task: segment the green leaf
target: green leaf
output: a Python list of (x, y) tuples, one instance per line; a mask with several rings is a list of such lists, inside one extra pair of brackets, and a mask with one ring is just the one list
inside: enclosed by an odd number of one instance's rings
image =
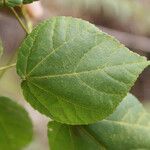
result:
[(35, 1), (40, 1), (38, 0), (23, 0), (23, 3), (26, 4), (31, 3)]
[(49, 142), (51, 149), (52, 150), (99, 150), (103, 149), (112, 150), (117, 150), (140, 149), (150, 149), (150, 114), (148, 114), (138, 100), (133, 96), (129, 94), (121, 103), (117, 108), (117, 109), (110, 117), (106, 118), (106, 119), (94, 124), (86, 126), (71, 126), (62, 124), (55, 122), (50, 122), (48, 126), (48, 132)]
[(0, 59), (3, 53), (3, 47), (1, 39), (0, 40)]
[(82, 20), (68, 17), (55, 17), (38, 25), (28, 37), (23, 42), (19, 51), (17, 66), (17, 71), (22, 80), (22, 87), (25, 98), (34, 108), (45, 114), (58, 122), (70, 124), (83, 124), (94, 123), (105, 118), (112, 113), (128, 92), (133, 85), (139, 75), (148, 64), (146, 58), (138, 55), (130, 51), (116, 40), (112, 37), (102, 32), (92, 24)]
[(0, 0), (0, 7), (7, 6), (8, 7), (12, 7), (19, 6), (19, 5), (31, 3), (35, 1), (39, 1), (37, 0)]
[(25, 146), (31, 141), (33, 132), (32, 129), (32, 124), (30, 120), (26, 111), (20, 106), (8, 98), (4, 97), (0, 97), (0, 150), (20, 150)]

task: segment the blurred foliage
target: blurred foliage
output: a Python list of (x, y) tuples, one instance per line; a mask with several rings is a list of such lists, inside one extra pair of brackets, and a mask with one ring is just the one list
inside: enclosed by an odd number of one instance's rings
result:
[(3, 52), (3, 47), (1, 39), (0, 40), (0, 58)]
[(150, 9), (150, 1), (138, 0), (95, 0), (52, 0), (51, 1), (58, 5), (63, 7), (67, 7), (67, 9), (71, 9), (80, 10), (81, 12), (85, 11), (89, 13), (89, 14), (92, 12), (97, 12), (95, 13), (99, 14), (99, 18), (101, 18), (102, 14), (109, 20), (116, 20), (120, 23), (124, 25), (125, 22), (131, 29), (134, 32), (141, 34), (145, 34), (150, 35), (150, 15), (149, 17)]
[(83, 1), (79, 0), (57, 0), (57, 4), (58, 2), (62, 5), (66, 6), (70, 6), (77, 7), (81, 9), (86, 9), (92, 11), (99, 11), (101, 10), (105, 12), (105, 13), (114, 17), (114, 16), (118, 17), (116, 16), (121, 16), (125, 18), (126, 18), (132, 15), (136, 7), (138, 7), (136, 2), (134, 1), (136, 0), (114, 0), (116, 1), (112, 0), (81, 0)]

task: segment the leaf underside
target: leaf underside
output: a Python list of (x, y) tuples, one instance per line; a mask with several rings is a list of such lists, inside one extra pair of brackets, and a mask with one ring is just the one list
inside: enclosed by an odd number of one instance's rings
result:
[(32, 139), (32, 124), (30, 120), (26, 111), (20, 106), (8, 98), (4, 97), (0, 97), (0, 150), (20, 150), (26, 146)]
[(148, 64), (146, 58), (138, 55), (130, 51), (116, 40), (112, 37), (102, 32), (93, 25), (85, 21), (68, 17), (56, 17), (42, 23), (36, 27), (30, 35), (25, 39), (20, 48), (17, 63), (17, 71), (22, 79), (22, 87), (25, 98), (33, 107), (42, 113), (61, 123), (74, 124), (89, 124), (103, 119), (113, 112), (118, 105), (127, 94), (139, 75)]
[(140, 103), (135, 97), (130, 94), (121, 102), (121, 103), (117, 108), (115, 112), (109, 117), (97, 123), (91, 125), (83, 126), (71, 126), (62, 124), (55, 122), (50, 122), (48, 126), (48, 132), (49, 142), (51, 149), (52, 150), (108, 150), (114, 150), (141, 149), (146, 150), (150, 149), (150, 115), (145, 111), (143, 107)]

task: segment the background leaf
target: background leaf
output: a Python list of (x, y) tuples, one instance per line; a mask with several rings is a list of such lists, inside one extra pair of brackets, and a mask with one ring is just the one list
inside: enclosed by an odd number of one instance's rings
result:
[(3, 1), (5, 0), (0, 0), (0, 7), (6, 6), (9, 7), (13, 7), (18, 6), (22, 4), (26, 4), (31, 3), (35, 1), (39, 1), (37, 0), (11, 0)]
[(0, 97), (0, 150), (20, 150), (30, 142), (32, 138), (32, 124), (30, 120), (26, 111), (20, 106), (8, 98), (4, 97)]
[(150, 114), (148, 114), (140, 103), (135, 97), (130, 94), (121, 102), (121, 103), (117, 108), (117, 110), (109, 117), (104, 120), (99, 122), (92, 125), (84, 126), (71, 126), (62, 124), (55, 122), (50, 122), (48, 128), (49, 143), (50, 143), (51, 150), (87, 150), (97, 150), (104, 149), (113, 150), (142, 149), (150, 149)]
[(19, 51), (17, 66), (17, 71), (23, 81), (22, 86), (24, 95), (27, 100), (34, 108), (47, 115), (56, 121), (69, 124), (86, 124), (95, 122), (103, 119), (113, 112), (118, 105), (126, 95), (134, 83), (138, 76), (148, 64), (146, 58), (138, 55), (130, 51), (112, 37), (102, 32), (93, 25), (85, 21), (68, 17), (56, 17), (38, 25), (28, 37), (24, 41)]
[(23, 0), (23, 3), (26, 4), (31, 3), (35, 1), (40, 1), (38, 0)]

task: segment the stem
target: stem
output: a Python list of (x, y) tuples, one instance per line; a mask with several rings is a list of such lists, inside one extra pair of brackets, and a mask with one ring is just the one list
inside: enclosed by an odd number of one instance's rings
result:
[(11, 10), (20, 24), (26, 33), (29, 34), (29, 32), (25, 25), (17, 13), (14, 8), (10, 7)]
[(23, 16), (27, 26), (29, 32), (31, 33), (31, 32), (33, 28), (33, 24), (31, 19), (29, 15), (25, 6), (23, 5), (21, 6), (22, 14)]
[[(16, 50), (15, 52), (10, 58), (7, 63), (5, 67), (0, 68), (0, 79), (1, 79), (7, 70), (8, 69), (15, 66), (17, 64), (12, 64), (12, 62), (16, 57), (18, 51)], [(29, 30), (20, 18), (16, 11), (15, 10), (15, 9), (10, 7), (10, 9), (13, 13), (21, 25), (23, 29), (24, 29), (27, 34), (29, 34), (30, 31)], [(23, 15), (26, 21), (28, 21), (24, 13)]]
[(12, 64), (8, 66), (5, 66), (0, 68), (0, 71), (6, 70), (15, 66), (16, 66), (16, 63)]
[[(7, 66), (11, 65), (13, 60), (16, 58), (17, 54), (18, 51), (16, 50), (11, 56), (8, 61), (6, 65)], [(4, 75), (7, 70), (6, 68), (5, 70), (1, 71), (0, 74), (0, 79), (1, 79), (3, 75)], [(9, 68), (8, 67), (8, 69), (9, 69)]]

